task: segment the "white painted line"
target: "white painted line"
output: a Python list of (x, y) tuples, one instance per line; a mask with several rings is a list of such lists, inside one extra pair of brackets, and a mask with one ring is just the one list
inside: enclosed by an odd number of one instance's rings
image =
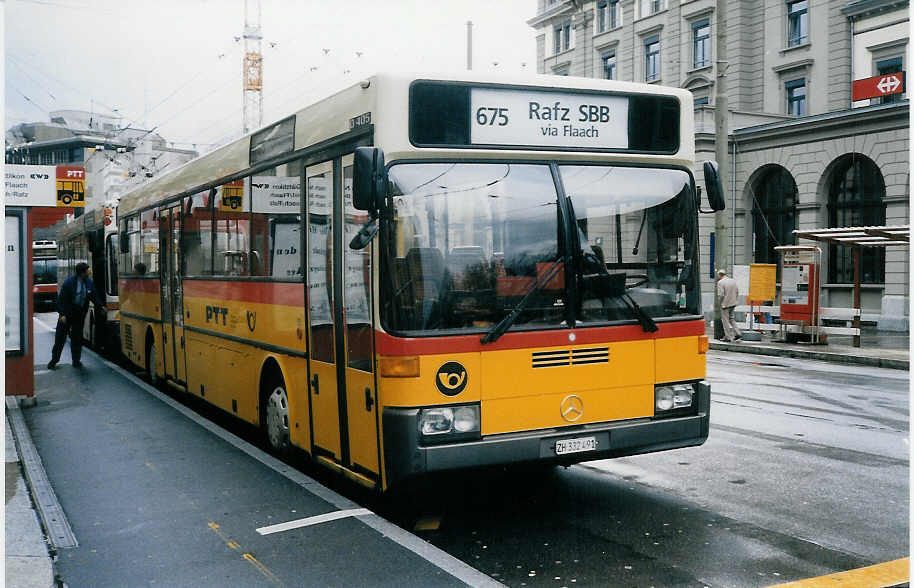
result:
[(259, 534), (266, 535), (323, 523), (344, 518), (370, 515), (374, 514), (372, 511), (362, 508), (355, 509), (341, 510), (287, 522), (259, 528), (255, 529)]

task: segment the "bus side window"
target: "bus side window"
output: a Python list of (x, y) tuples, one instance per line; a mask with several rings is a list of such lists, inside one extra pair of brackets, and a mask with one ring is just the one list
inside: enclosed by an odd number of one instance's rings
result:
[(110, 296), (118, 296), (118, 259), (120, 254), (118, 244), (118, 235), (112, 234), (107, 237), (106, 246), (106, 293)]
[(230, 182), (217, 188), (217, 194), (214, 204), (214, 218), (213, 225), (214, 231), (213, 274), (225, 276), (249, 276), (249, 238), (250, 212), (244, 186), (245, 179)]
[(182, 240), (184, 263), (184, 276), (211, 275), (213, 271), (212, 266), (212, 213), (208, 193), (202, 192), (185, 199)]
[(250, 178), (252, 215), (251, 220), (251, 253), (249, 261), (251, 275), (270, 277), (277, 279), (298, 279), (302, 277), (301, 264), (300, 218), (301, 200), (300, 161), (295, 161), (267, 169)]

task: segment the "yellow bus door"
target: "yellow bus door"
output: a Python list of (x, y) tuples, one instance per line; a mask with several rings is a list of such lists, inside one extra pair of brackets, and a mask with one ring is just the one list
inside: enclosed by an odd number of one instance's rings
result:
[(373, 363), (372, 299), (371, 295), (372, 275), (371, 247), (360, 250), (352, 250), (348, 244), (368, 219), (368, 215), (352, 207), (352, 185), (353, 155), (342, 157), (343, 212), (342, 257), (342, 281), (343, 315), (346, 365), (345, 370), (347, 419), (350, 457), (349, 465), (356, 473), (378, 475), (379, 469), (378, 416)]
[(334, 321), (335, 300), (333, 262), (333, 161), (306, 167), (306, 230), (308, 268), (306, 284), (309, 310), (309, 384), (312, 412), (313, 442), (316, 455), (323, 455), (339, 462), (343, 460), (340, 434), (339, 401), (337, 371), (336, 331)]
[(306, 168), (308, 278), (310, 387), (315, 450), (318, 456), (332, 457), (335, 462), (371, 482), (378, 481), (379, 465), (377, 400), (374, 382), (371, 307), (371, 250), (353, 251), (347, 245), (368, 217), (352, 208), (352, 155)]
[(163, 358), (166, 378), (181, 384), (186, 383), (186, 366), (184, 348), (184, 331), (183, 320), (184, 316), (181, 274), (181, 210), (180, 206), (159, 209), (160, 245), (160, 261), (163, 319), (163, 339), (164, 343)]

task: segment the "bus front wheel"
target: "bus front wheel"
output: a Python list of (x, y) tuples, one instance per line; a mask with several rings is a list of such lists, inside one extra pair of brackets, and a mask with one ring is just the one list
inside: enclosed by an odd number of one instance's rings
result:
[(263, 400), (265, 404), (263, 424), (268, 442), (271, 449), (278, 454), (283, 454), (288, 451), (290, 444), (289, 423), (290, 419), (288, 397), (285, 385), (281, 376), (274, 376), (266, 387)]

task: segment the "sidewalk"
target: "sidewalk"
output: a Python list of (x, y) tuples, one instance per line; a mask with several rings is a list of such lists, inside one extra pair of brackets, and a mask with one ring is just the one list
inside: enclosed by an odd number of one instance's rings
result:
[(19, 411), (18, 402), (15, 397), (6, 397), (5, 438), (5, 585), (9, 588), (47, 588), (54, 585), (52, 561), (45, 536), (43, 532), (23, 474), (15, 441), (11, 430), (10, 419), (14, 413)]
[(827, 344), (783, 343), (773, 339), (769, 333), (762, 333), (761, 341), (742, 340), (734, 344), (714, 339), (714, 329), (712, 323), (706, 325), (706, 332), (710, 340), (710, 349), (714, 350), (825, 361), (838, 363), (905, 370), (909, 370), (909, 334), (905, 332), (878, 331), (873, 327), (865, 327), (861, 329), (861, 347), (854, 347), (851, 336), (829, 336)]
[[(21, 411), (16, 398), (7, 397), (7, 464), (6, 586), (52, 588), (57, 577), (71, 586), (119, 587), (154, 582), (165, 586), (296, 585), (349, 586), (353, 585), (426, 586), (502, 586), (497, 581), (326, 487), (202, 417), (169, 396), (128, 376), (125, 371), (85, 350), (81, 371), (65, 363), (53, 372), (44, 369), (53, 333), (36, 327), (36, 406)], [(22, 517), (13, 518), (13, 503)]]

